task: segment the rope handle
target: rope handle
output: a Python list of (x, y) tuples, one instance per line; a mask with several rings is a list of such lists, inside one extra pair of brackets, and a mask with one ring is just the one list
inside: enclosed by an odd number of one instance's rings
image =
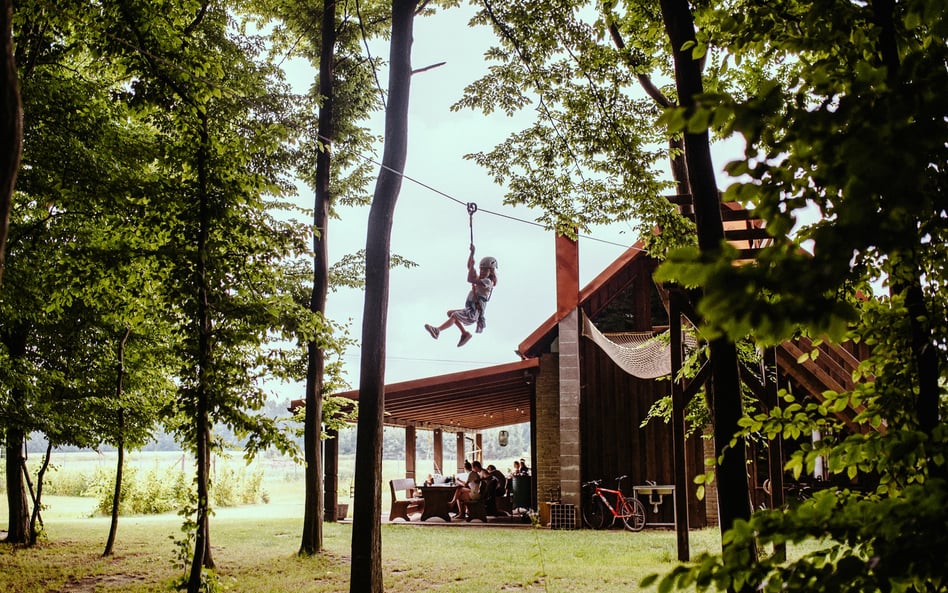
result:
[(469, 216), (470, 238), (470, 243), (472, 247), (474, 245), (473, 222), (473, 217), (476, 212), (478, 208), (476, 203), (471, 202), (466, 205)]
[[(473, 217), (477, 210), (477, 204), (473, 202), (470, 202), (466, 205), (469, 216), (470, 238), (471, 256), (473, 259), (474, 249)], [(479, 298), (477, 296), (477, 282), (471, 284), (471, 289), (474, 296), (475, 309), (481, 314), (483, 313)]]

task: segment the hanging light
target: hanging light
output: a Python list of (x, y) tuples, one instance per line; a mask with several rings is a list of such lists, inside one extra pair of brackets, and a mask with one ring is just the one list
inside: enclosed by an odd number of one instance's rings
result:
[(498, 442), (499, 446), (504, 447), (508, 445), (509, 434), (507, 430), (500, 430), (498, 434)]

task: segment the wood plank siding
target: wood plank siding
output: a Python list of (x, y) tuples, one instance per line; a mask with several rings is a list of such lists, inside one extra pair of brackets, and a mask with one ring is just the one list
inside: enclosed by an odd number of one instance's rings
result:
[[(652, 481), (661, 484), (674, 484), (674, 456), (671, 426), (660, 420), (653, 420), (644, 427), (640, 426), (654, 403), (669, 393), (669, 382), (639, 379), (624, 372), (590, 340), (583, 339), (581, 345), (581, 372), (583, 379), (580, 416), (582, 439), (582, 482), (602, 478), (606, 487), (614, 488), (616, 476), (627, 475), (631, 478), (623, 482), (623, 491), (632, 494), (632, 486)], [(692, 528), (705, 527), (707, 523), (705, 504), (694, 497), (693, 477), (704, 472), (703, 444), (700, 438), (688, 438), (686, 451), (689, 481), (689, 521)], [(654, 515), (652, 506), (647, 505), (649, 521), (673, 522), (673, 508), (669, 499)]]

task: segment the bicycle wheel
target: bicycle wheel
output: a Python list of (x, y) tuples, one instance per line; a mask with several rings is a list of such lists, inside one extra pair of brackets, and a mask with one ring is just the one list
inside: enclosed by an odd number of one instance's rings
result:
[(646, 512), (643, 504), (636, 498), (631, 497), (624, 499), (621, 505), (621, 515), (626, 529), (635, 532), (640, 531), (644, 528), (646, 520)]
[(611, 524), (614, 518), (608, 510), (602, 500), (597, 497), (587, 501), (583, 508), (583, 519), (585, 524), (589, 527), (596, 530), (601, 530)]

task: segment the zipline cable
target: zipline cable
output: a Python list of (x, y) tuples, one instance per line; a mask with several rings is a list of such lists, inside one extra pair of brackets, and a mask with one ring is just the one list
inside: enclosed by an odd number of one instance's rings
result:
[[(380, 162), (373, 158), (357, 152), (355, 156), (380, 167), (390, 172), (400, 176), (404, 179), (430, 191), (466, 207), (471, 204), (453, 196), (428, 184), (412, 177), (402, 172), (396, 170)], [(478, 207), (478, 211), (517, 222), (541, 228), (546, 230), (546, 226), (537, 222), (519, 218), (498, 212), (484, 209)], [(599, 238), (588, 235), (578, 234), (577, 237), (605, 244), (624, 248), (625, 249), (635, 249), (639, 251), (646, 251), (645, 249)]]

